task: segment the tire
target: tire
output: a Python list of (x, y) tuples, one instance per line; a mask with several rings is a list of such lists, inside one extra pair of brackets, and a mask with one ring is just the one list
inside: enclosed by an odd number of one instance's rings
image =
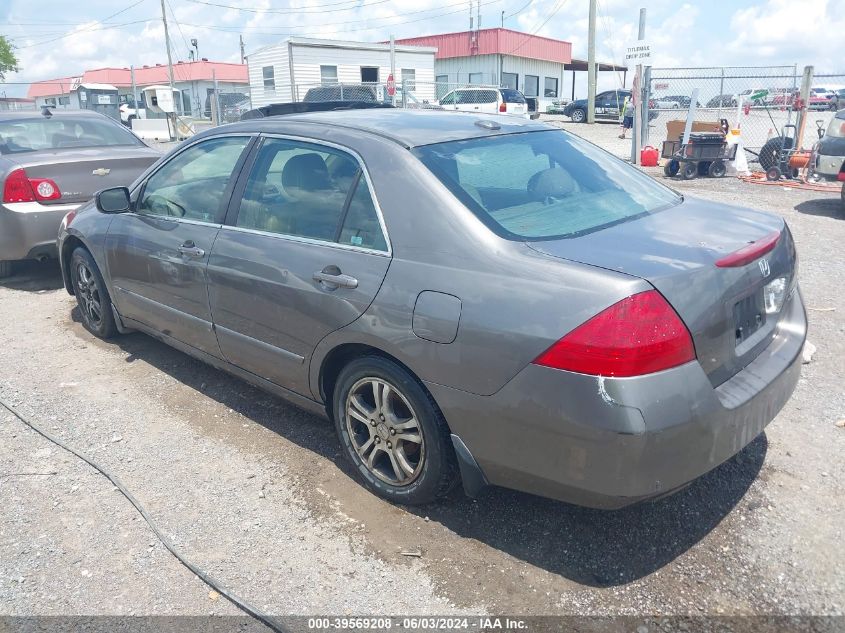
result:
[(782, 174), (780, 170), (777, 166), (774, 166), (769, 168), (766, 172), (766, 177), (768, 181), (776, 181), (780, 180)]
[(13, 262), (9, 261), (0, 261), (0, 279), (8, 277), (12, 275), (13, 269)]
[(682, 178), (685, 180), (690, 180), (696, 178), (698, 171), (698, 167), (697, 163), (693, 162), (684, 162), (681, 171)]
[(676, 159), (669, 159), (664, 165), (664, 175), (668, 177), (673, 177), (677, 175), (680, 169), (680, 162)]
[(724, 162), (720, 160), (715, 160), (710, 163), (708, 170), (708, 176), (715, 178), (720, 178), (725, 176), (726, 172), (726, 166)]
[[(394, 362), (379, 356), (367, 356), (351, 361), (339, 374), (333, 394), (332, 415), (342, 448), (366, 487), (391, 502), (409, 505), (427, 504), (448, 494), (459, 480), (458, 467), (446, 422), (433, 400), (411, 374)], [(376, 390), (382, 406), (377, 405)]]
[(794, 141), (791, 137), (775, 137), (767, 141), (763, 146), (760, 151), (758, 159), (762, 169), (767, 172), (771, 167), (779, 166), (781, 152), (785, 149), (792, 149)]
[(101, 339), (109, 339), (118, 333), (111, 306), (111, 300), (100, 272), (91, 254), (85, 248), (79, 247), (73, 251), (70, 261), (70, 274), (75, 296), (81, 313), (83, 326), (91, 333)]
[(586, 111), (582, 109), (578, 108), (571, 113), (570, 117), (572, 121), (578, 123), (582, 123), (586, 121)]

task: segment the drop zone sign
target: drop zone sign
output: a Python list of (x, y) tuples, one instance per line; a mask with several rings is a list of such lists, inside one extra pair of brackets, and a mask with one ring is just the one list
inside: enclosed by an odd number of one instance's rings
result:
[(647, 66), (652, 65), (652, 51), (651, 44), (645, 40), (640, 40), (626, 47), (625, 58), (625, 63), (634, 65), (641, 64)]

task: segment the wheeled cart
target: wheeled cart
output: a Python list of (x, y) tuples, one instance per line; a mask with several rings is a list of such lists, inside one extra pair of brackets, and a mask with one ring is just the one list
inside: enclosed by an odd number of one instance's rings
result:
[(664, 175), (674, 177), (680, 174), (683, 179), (692, 179), (699, 175), (708, 175), (712, 177), (723, 177), (726, 172), (726, 161), (735, 160), (737, 145), (733, 144), (729, 146), (726, 142), (724, 134), (716, 132), (699, 132), (690, 134), (689, 143), (683, 144), (680, 139), (663, 141), (661, 156), (667, 160), (664, 166)]

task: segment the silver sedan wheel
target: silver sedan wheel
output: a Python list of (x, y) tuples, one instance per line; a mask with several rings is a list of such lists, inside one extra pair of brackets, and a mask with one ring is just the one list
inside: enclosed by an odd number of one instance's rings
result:
[(407, 399), (392, 385), (379, 378), (367, 377), (356, 382), (350, 390), (346, 400), (346, 426), (352, 445), (361, 461), (372, 474), (383, 481), (394, 486), (408, 485), (418, 477), (424, 464), (425, 452), (424, 440), (417, 416)]
[(80, 305), (84, 317), (92, 327), (98, 328), (102, 322), (103, 314), (102, 302), (99, 290), (93, 274), (84, 262), (78, 262), (76, 270), (76, 276), (77, 286), (76, 290)]

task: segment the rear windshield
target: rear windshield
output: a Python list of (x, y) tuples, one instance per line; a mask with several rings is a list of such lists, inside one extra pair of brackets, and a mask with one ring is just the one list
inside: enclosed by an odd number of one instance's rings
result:
[(141, 141), (130, 132), (117, 124), (94, 119), (54, 117), (0, 121), (0, 154), (11, 154), (53, 149), (108, 146), (142, 146)]
[(564, 131), (542, 131), (480, 138), (417, 147), (413, 152), (457, 197), (497, 234), (510, 239), (527, 240), (559, 239), (585, 234), (678, 204), (682, 200), (677, 194), (621, 160), (585, 141)]
[(504, 102), (509, 103), (525, 104), (525, 99), (522, 93), (517, 90), (511, 89), (502, 89), (501, 92)]

